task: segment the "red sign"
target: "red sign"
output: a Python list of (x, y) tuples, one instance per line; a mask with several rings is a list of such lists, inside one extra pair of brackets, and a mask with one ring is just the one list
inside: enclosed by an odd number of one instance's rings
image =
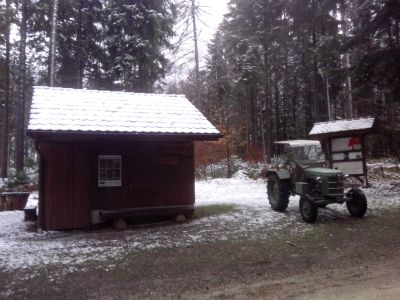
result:
[(348, 146), (351, 150), (355, 150), (355, 146), (360, 145), (361, 145), (361, 142), (359, 138), (360, 137), (354, 136), (349, 139)]

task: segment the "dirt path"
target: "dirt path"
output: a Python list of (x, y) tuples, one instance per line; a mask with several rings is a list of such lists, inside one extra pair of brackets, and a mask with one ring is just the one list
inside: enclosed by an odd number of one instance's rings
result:
[(400, 295), (400, 289), (399, 272), (400, 262), (397, 258), (387, 262), (383, 262), (371, 264), (367, 263), (360, 267), (350, 268), (327, 272), (323, 271), (305, 275), (296, 275), (280, 280), (265, 280), (247, 285), (240, 285), (224, 290), (201, 295), (197, 295), (193, 298), (206, 299), (214, 298), (219, 299), (246, 299), (250, 298), (255, 299), (302, 299), (306, 300), (319, 299), (324, 299), (328, 300), (332, 299), (399, 299)]
[[(353, 221), (358, 223), (345, 224), (339, 220), (339, 224), (331, 224), (323, 229), (320, 235), (312, 236), (304, 236), (290, 243), (291, 247), (283, 247), (281, 253), (275, 253), (275, 262), (269, 261), (265, 264), (265, 272), (260, 277), (240, 283), (219, 286), (208, 292), (193, 295), (185, 294), (183, 298), (204, 299), (335, 299), (400, 299), (400, 238), (399, 234), (400, 224), (399, 212), (388, 212), (384, 218), (376, 217)], [(337, 229), (347, 225), (354, 226), (349, 232)], [(249, 276), (248, 271), (240, 281), (245, 281)], [(256, 267), (252, 270), (260, 273), (260, 268)]]

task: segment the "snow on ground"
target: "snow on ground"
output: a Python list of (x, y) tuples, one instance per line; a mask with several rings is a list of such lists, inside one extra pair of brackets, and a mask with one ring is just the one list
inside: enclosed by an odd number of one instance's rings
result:
[[(286, 214), (272, 211), (268, 203), (264, 180), (249, 180), (244, 173), (238, 172), (232, 179), (215, 179), (196, 182), (196, 206), (203, 207), (214, 205), (230, 205), (235, 208), (227, 213), (199, 218), (181, 225), (169, 222), (163, 223), (131, 226), (126, 231), (116, 231), (108, 227), (78, 231), (37, 233), (32, 223), (23, 221), (23, 212), (19, 211), (0, 212), (0, 269), (11, 271), (23, 268), (27, 270), (25, 280), (36, 275), (37, 269), (43, 266), (64, 266), (55, 274), (50, 274), (50, 280), (57, 280), (67, 272), (84, 269), (86, 264), (101, 262), (99, 268), (112, 270), (117, 260), (127, 254), (150, 249), (189, 246), (194, 244), (215, 241), (242, 239), (267, 239), (272, 235), (278, 235), (281, 229), (289, 230), (292, 235), (312, 230), (314, 226), (303, 223), (300, 216), (297, 197), (292, 197)], [(373, 182), (374, 187), (365, 190), (369, 203), (369, 214), (378, 214), (383, 209), (400, 208), (400, 187), (394, 183), (384, 182)], [(345, 205), (332, 205), (326, 209), (322, 209), (316, 226), (327, 226), (339, 218), (349, 218)], [(30, 204), (35, 203), (37, 196), (33, 195), (30, 200)]]

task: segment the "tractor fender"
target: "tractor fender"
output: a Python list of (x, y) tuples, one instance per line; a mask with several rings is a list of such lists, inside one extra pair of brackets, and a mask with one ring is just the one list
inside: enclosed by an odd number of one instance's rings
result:
[(267, 177), (271, 174), (275, 174), (279, 177), (278, 178), (282, 180), (287, 179), (291, 179), (291, 173), (287, 170), (283, 169), (281, 170), (273, 170), (267, 171), (266, 177), (267, 175)]

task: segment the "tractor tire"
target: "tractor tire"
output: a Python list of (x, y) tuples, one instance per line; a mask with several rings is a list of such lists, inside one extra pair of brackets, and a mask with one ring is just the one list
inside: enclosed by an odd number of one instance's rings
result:
[(272, 209), (276, 211), (281, 212), (285, 211), (288, 206), (289, 201), (290, 189), (290, 180), (282, 180), (275, 174), (270, 174), (267, 179), (268, 181), (267, 186), (267, 190), (269, 202)]
[(316, 221), (318, 214), (318, 208), (309, 196), (302, 196), (300, 199), (299, 207), (302, 218), (306, 223), (313, 223)]
[(347, 192), (346, 196), (352, 199), (348, 201), (347, 200), (346, 205), (349, 212), (350, 212), (351, 216), (361, 218), (364, 216), (367, 210), (367, 200), (365, 195), (361, 190), (354, 188)]

